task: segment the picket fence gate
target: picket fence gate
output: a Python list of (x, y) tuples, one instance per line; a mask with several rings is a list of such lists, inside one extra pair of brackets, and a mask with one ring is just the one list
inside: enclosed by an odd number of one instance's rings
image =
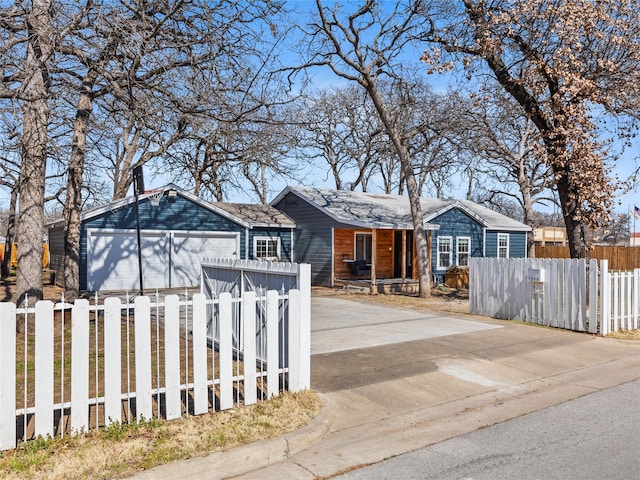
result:
[[(133, 303), (116, 298), (107, 298), (102, 305), (82, 298), (71, 304), (40, 301), (31, 308), (18, 308), (14, 303), (0, 303), (0, 451), (14, 448), (18, 441), (80, 433), (115, 423), (128, 423), (157, 418), (175, 419), (185, 415), (198, 415), (213, 411), (229, 409), (240, 403), (247, 405), (276, 396), (283, 390), (298, 391), (310, 387), (310, 313), (298, 289), (287, 292), (267, 291), (263, 297), (249, 291), (237, 299), (227, 292), (212, 300), (201, 293), (182, 299), (177, 295), (167, 295), (162, 302), (157, 294), (154, 302), (147, 296), (136, 297)], [(207, 335), (207, 329), (214, 311), (219, 330), (219, 343), (216, 351)], [(232, 325), (240, 325), (242, 351), (232, 338)], [(267, 358), (259, 359), (255, 353), (260, 343)], [(287, 322), (287, 340), (282, 338), (281, 322)]]
[(511, 258), (507, 259), (489, 258), (471, 258), (470, 262), (469, 313), (502, 319), (517, 320), (548, 326), (605, 335), (613, 331), (638, 329), (640, 312), (640, 269), (628, 272), (609, 272), (607, 260), (601, 260), (599, 266), (597, 260), (570, 259)]

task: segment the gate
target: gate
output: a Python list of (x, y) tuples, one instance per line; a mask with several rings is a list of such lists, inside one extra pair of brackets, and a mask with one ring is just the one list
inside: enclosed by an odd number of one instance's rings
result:
[[(276, 290), (283, 293), (295, 288), (301, 292), (301, 308), (310, 313), (310, 264), (222, 258), (220, 259), (204, 259), (201, 269), (201, 291), (210, 299), (216, 299), (223, 293), (229, 293), (234, 298), (241, 298), (248, 292), (253, 292), (258, 299), (263, 299), (266, 292), (270, 290)], [(267, 303), (263, 301), (256, 304), (256, 339), (257, 357), (259, 362), (265, 362), (267, 353), (266, 333)], [(288, 347), (287, 342), (289, 331), (287, 304), (281, 304), (277, 312), (279, 320), (278, 325), (282, 348), (279, 356), (280, 368), (288, 364)], [(207, 333), (210, 342), (216, 349), (219, 343), (220, 333), (219, 313), (216, 304), (212, 304), (208, 314)], [(235, 321), (232, 326), (233, 350), (235, 356), (241, 357), (244, 349), (242, 326)]]

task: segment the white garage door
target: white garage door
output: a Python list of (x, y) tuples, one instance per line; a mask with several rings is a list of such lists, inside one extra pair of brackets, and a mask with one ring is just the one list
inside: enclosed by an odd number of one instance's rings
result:
[[(137, 243), (137, 235), (135, 231), (94, 231), (88, 231), (87, 256), (87, 290), (139, 290), (139, 273)], [(143, 288), (163, 288), (166, 284), (168, 268), (168, 236), (163, 232), (153, 233), (144, 231), (141, 235), (141, 245), (143, 280)]]
[(174, 232), (172, 241), (171, 258), (171, 285), (177, 287), (194, 286), (199, 285), (201, 264), (204, 258), (239, 258), (239, 234), (219, 234), (184, 232)]
[[(153, 232), (142, 230), (141, 235), (143, 282), (144, 289), (195, 286), (199, 284), (201, 263), (203, 258), (239, 258), (239, 233)], [(130, 290), (135, 291), (139, 289), (139, 273), (136, 231), (125, 230), (90, 230), (88, 231), (87, 252), (87, 290)]]

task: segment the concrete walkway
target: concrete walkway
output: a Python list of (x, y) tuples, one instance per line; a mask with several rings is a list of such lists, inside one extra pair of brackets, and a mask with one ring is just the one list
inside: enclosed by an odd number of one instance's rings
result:
[(326, 407), (308, 426), (279, 438), (156, 468), (137, 475), (137, 479), (311, 479), (326, 477), (432, 444), (568, 400), (640, 378), (640, 342), (613, 340), (582, 334), (461, 315), (428, 314), (367, 305), (342, 299), (330, 299), (340, 308), (324, 315), (331, 303), (314, 298), (312, 321), (312, 387), (321, 394)]

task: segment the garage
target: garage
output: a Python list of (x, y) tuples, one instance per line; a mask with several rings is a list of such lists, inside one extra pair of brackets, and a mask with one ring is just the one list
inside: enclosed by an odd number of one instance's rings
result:
[[(195, 286), (199, 284), (200, 268), (203, 258), (236, 258), (239, 247), (239, 233), (212, 233), (172, 231), (166, 232), (141, 231), (141, 253), (144, 289), (183, 287)], [(88, 256), (87, 289), (92, 291), (105, 290), (135, 290), (139, 288), (139, 270), (137, 244), (137, 234), (135, 230), (109, 230), (87, 229), (87, 250)]]
[[(144, 289), (189, 287), (199, 285), (201, 264), (204, 258), (250, 259), (263, 258), (291, 261), (295, 223), (287, 216), (269, 205), (208, 202), (170, 183), (164, 187), (148, 191), (136, 198), (132, 196), (83, 212), (81, 218), (79, 273), (80, 291), (123, 290), (137, 291), (139, 287), (139, 276), (137, 230), (139, 225), (141, 240), (141, 252)], [(60, 219), (48, 225), (51, 254), (57, 279), (64, 279), (61, 269), (64, 264), (64, 220)]]

